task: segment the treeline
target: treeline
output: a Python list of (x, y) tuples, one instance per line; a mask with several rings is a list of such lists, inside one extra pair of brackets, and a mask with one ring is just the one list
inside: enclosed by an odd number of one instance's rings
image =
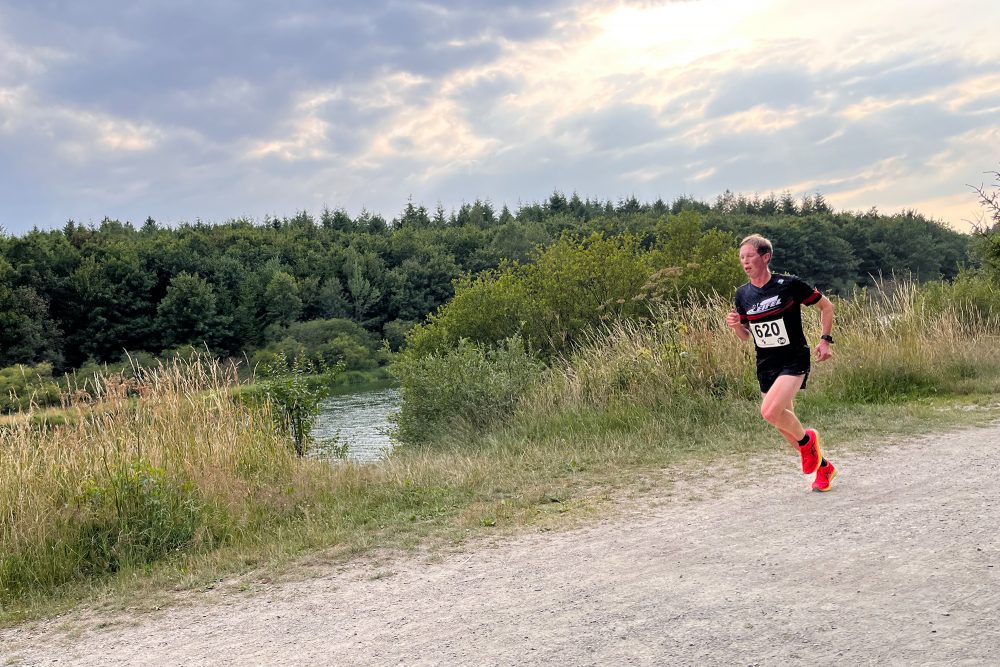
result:
[[(301, 333), (329, 359), (352, 355), (370, 366), (383, 339), (398, 350), (409, 330), (453, 296), (455, 281), (510, 262), (531, 263), (536, 249), (569, 234), (578, 238), (630, 235), (640, 247), (651, 248), (662, 228), (683, 213), (703, 231), (716, 230), (732, 241), (753, 231), (768, 235), (776, 244), (775, 268), (797, 273), (825, 290), (844, 293), (880, 274), (904, 275), (921, 281), (954, 277), (970, 260), (970, 238), (913, 212), (894, 214), (833, 212), (820, 194), (797, 201), (787, 195), (750, 198), (726, 192), (710, 204), (689, 198), (645, 203), (632, 198), (614, 203), (554, 193), (546, 202), (523, 205), (514, 212), (478, 200), (449, 213), (408, 203), (401, 215), (390, 220), (366, 211), (355, 217), (340, 209), (258, 221), (239, 219), (220, 224), (192, 223), (168, 228), (149, 218), (142, 226), (108, 219), (95, 226), (68, 222), (63, 228), (0, 237), (0, 367), (46, 362), (57, 374), (93, 362), (116, 362), (125, 351), (161, 354), (189, 345), (205, 346), (220, 356), (251, 355), (262, 350), (289, 350)], [(331, 341), (310, 340), (320, 334), (331, 334)], [(323, 321), (310, 328), (301, 323)]]

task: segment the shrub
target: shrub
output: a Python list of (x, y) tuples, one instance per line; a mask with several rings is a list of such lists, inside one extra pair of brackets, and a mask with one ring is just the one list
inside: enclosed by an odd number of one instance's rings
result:
[(87, 575), (115, 572), (123, 567), (144, 565), (156, 561), (185, 546), (193, 539), (201, 523), (203, 506), (192, 483), (188, 480), (173, 479), (161, 468), (155, 467), (145, 460), (138, 459), (125, 463), (107, 479), (85, 481), (81, 493), (73, 500), (76, 510), (70, 530), (76, 532), (76, 539), (67, 541), (62, 547), (77, 560), (74, 569)]
[(250, 361), (253, 366), (272, 364), (283, 360), (290, 362), (301, 355), (312, 363), (323, 365), (341, 365), (350, 370), (366, 370), (375, 368), (385, 363), (386, 359), (379, 348), (379, 342), (363, 328), (350, 320), (338, 319), (328, 319), (294, 323), (287, 327), (272, 328), (271, 334), (275, 339), (264, 348), (254, 353)]
[(929, 283), (923, 286), (922, 291), (926, 306), (931, 313), (939, 313), (949, 308), (955, 311), (962, 321), (976, 327), (989, 320), (1000, 320), (1000, 285), (986, 276), (967, 271), (961, 273), (954, 281)]
[(358, 342), (356, 338), (340, 334), (317, 348), (316, 353), (317, 357), (323, 362), (330, 365), (339, 364), (348, 370), (367, 370), (375, 368), (379, 365), (380, 356), (377, 351), (373, 352), (370, 348)]
[(398, 438), (406, 444), (426, 443), (445, 432), (448, 427), (459, 425), (480, 429), (497, 423), (512, 414), (519, 399), (538, 378), (544, 365), (526, 350), (524, 340), (514, 335), (496, 346), (480, 345), (462, 338), (454, 348), (441, 353), (418, 355), (404, 352), (390, 368), (399, 381), (403, 400), (401, 411), (395, 418)]
[(338, 366), (324, 366), (313, 363), (303, 356), (295, 356), (290, 362), (282, 357), (263, 367), (260, 385), (263, 396), (271, 403), (276, 424), (280, 430), (292, 438), (297, 456), (303, 456), (308, 446), (313, 442), (312, 427), (319, 412), (320, 403), (331, 394), (336, 374), (343, 369)]
[(416, 354), (439, 353), (456, 345), (460, 339), (490, 346), (517, 334), (546, 358), (567, 348), (587, 330), (603, 320), (642, 313), (645, 305), (636, 299), (650, 273), (639, 251), (635, 237), (604, 238), (596, 234), (581, 240), (565, 232), (558, 241), (538, 252), (532, 264), (506, 264), (497, 271), (458, 281), (454, 298), (430, 317), (427, 324), (416, 327), (408, 339), (408, 347)]
[(234, 367), (196, 358), (138, 372), (130, 378), (117, 374), (91, 377), (88, 391), (64, 396), (66, 425), (38, 428), (31, 412), (8, 423), (0, 433), (0, 583), (0, 604), (28, 595), (45, 594), (67, 582), (101, 576), (154, 563), (177, 552), (206, 549), (233, 538), (259, 523), (294, 515), (299, 490), (324, 471), (296, 459), (288, 438), (273, 427), (273, 404), (264, 398), (252, 403), (231, 398), (238, 380)]
[(8, 413), (26, 409), (33, 405), (38, 406), (58, 405), (62, 390), (52, 376), (52, 364), (45, 362), (32, 366), (16, 365), (0, 370), (0, 411)]
[(617, 320), (649, 318), (654, 304), (701, 301), (718, 292), (726, 292), (744, 280), (730, 235), (717, 231), (701, 232), (699, 214), (688, 211), (664, 219), (647, 249), (636, 236), (626, 235), (606, 238), (597, 232), (582, 238), (566, 231), (551, 245), (536, 250), (529, 264), (508, 263), (491, 272), (457, 281), (454, 297), (408, 336), (407, 345), (416, 354), (441, 353), (464, 339), (479, 344), (493, 344), (518, 334), (546, 360), (568, 351), (591, 329)]
[(694, 294), (703, 298), (714, 294), (729, 294), (746, 279), (738, 261), (738, 254), (732, 235), (716, 230), (701, 231), (701, 216), (693, 211), (685, 211), (677, 215), (671, 216), (656, 226), (656, 244), (648, 254), (648, 264), (655, 272), (647, 285), (650, 296), (669, 301), (689, 300)]
[(529, 294), (518, 273), (517, 265), (508, 265), (495, 272), (484, 273), (475, 278), (465, 277), (456, 282), (456, 295), (436, 312), (428, 317), (429, 323), (415, 326), (407, 337), (407, 350), (411, 356), (445, 352), (462, 340), (477, 344), (492, 344), (518, 334), (528, 321), (534, 317), (534, 308)]

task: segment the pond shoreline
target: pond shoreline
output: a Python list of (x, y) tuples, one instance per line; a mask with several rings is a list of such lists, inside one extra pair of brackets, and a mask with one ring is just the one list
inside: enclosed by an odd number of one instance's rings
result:
[[(398, 412), (401, 400), (397, 385), (386, 382), (351, 387), (349, 391), (336, 392), (322, 402), (320, 412), (313, 427), (313, 436), (316, 442), (311, 456), (321, 459), (336, 460), (340, 458), (336, 449), (338, 445), (347, 445), (346, 459), (359, 463), (366, 463), (380, 460), (390, 453), (395, 445), (389, 435), (394, 426), (389, 417)], [(324, 441), (331, 443), (324, 448)]]

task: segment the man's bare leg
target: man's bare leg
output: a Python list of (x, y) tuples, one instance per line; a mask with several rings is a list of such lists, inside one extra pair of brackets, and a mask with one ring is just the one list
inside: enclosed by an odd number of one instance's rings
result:
[[(778, 430), (793, 447), (793, 449), (797, 449), (798, 445), (798, 441), (794, 439), (793, 435), (789, 431), (783, 430), (779, 428)], [(789, 408), (794, 412), (794, 402)], [(767, 396), (763, 392), (761, 395), (762, 400)]]
[(768, 392), (764, 395), (761, 407), (761, 413), (762, 417), (780, 431), (784, 437), (797, 446), (805, 435), (805, 430), (793, 411), (793, 401), (804, 380), (804, 375), (795, 376), (787, 375), (781, 375), (776, 380)]
[(804, 381), (805, 375), (797, 376), (779, 376), (770, 389), (764, 396), (761, 407), (761, 414), (764, 419), (777, 428), (799, 454), (801, 458), (803, 472), (807, 474), (817, 472), (817, 480), (813, 485), (814, 490), (823, 491), (829, 490), (831, 478), (837, 474), (831, 463), (828, 468), (821, 467), (827, 464), (823, 458), (819, 448), (818, 437), (814, 435), (811, 444), (806, 438), (806, 432), (793, 410), (793, 399)]

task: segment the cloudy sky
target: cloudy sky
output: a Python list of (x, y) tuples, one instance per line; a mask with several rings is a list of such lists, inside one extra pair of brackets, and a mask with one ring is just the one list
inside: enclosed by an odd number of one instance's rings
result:
[(255, 2), (230, 0), (113, 1), (0, 0), (0, 226), (10, 233), (111, 217), (140, 223), (148, 216), (169, 223), (338, 208), (397, 216), (407, 201), (450, 209), (479, 198), (511, 206), (546, 199), (554, 190), (602, 199), (692, 196), (710, 200), (723, 191), (821, 193), (837, 209), (916, 210), (959, 227), (979, 209), (968, 185), (991, 181), (983, 172), (1000, 168), (1000, 3), (995, 0), (792, 0), (590, 1), (380, 0)]

